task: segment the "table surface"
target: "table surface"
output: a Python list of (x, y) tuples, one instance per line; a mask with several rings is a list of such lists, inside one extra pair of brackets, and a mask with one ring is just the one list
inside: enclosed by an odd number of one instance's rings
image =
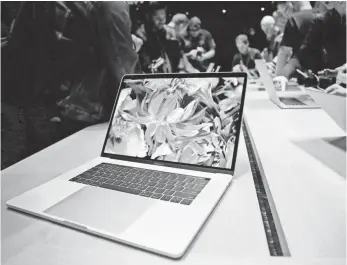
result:
[(335, 143), (346, 141), (346, 135), (328, 115), (321, 109), (284, 110), (279, 108), (269, 100), (266, 93), (258, 92), (249, 93), (245, 111), (248, 126), (251, 132), (258, 156), (261, 161), (263, 180), (266, 185), (275, 209), (276, 214), (287, 243), (291, 256), (299, 258), (338, 258), (345, 260), (346, 252), (346, 152)]
[(269, 101), (265, 92), (253, 92), (246, 96), (245, 113), (264, 171), (263, 180), (266, 184), (279, 227), (288, 246), (291, 257), (271, 257), (269, 252), (254, 184), (243, 137), (240, 138), (240, 142), (234, 182), (225, 195), (184, 257), (178, 261), (159, 256), (106, 240), (23, 214), (6, 208), (6, 201), (59, 175), (89, 160), (99, 156), (107, 125), (103, 124), (87, 128), (8, 168), (1, 172), (2, 214), (1, 218), (2, 264), (65, 264), (172, 264), (309, 264), (314, 260), (316, 264), (345, 264), (345, 175), (345, 153), (329, 143), (328, 139), (344, 134), (322, 110), (281, 110)]

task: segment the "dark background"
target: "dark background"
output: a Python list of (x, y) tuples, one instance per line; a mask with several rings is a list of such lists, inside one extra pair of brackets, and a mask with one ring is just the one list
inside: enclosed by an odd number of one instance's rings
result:
[[(250, 40), (250, 45), (261, 50), (266, 46), (266, 41), (265, 36), (261, 30), (260, 26), (260, 22), (263, 16), (272, 14), (275, 9), (275, 5), (270, 2), (258, 2), (254, 1), (248, 2), (242, 2), (238, 1), (230, 2), (213, 1), (209, 2), (179, 2), (169, 1), (165, 3), (167, 7), (167, 24), (171, 21), (172, 16), (178, 13), (186, 14), (190, 18), (196, 16), (200, 18), (202, 22), (202, 28), (208, 30), (212, 35), (217, 45), (215, 61), (217, 65), (221, 65), (222, 70), (230, 70), (233, 56), (237, 51), (235, 44), (235, 40), (236, 36), (242, 33), (247, 34)], [(134, 23), (139, 20), (143, 20), (143, 3), (136, 6), (131, 6), (131, 16)], [(249, 33), (250, 28), (255, 29), (255, 35), (251, 36)], [(221, 10), (226, 10), (225, 14)], [(263, 12), (261, 8), (264, 8)]]
[[(262, 17), (273, 12), (271, 2), (250, 2), (198, 2), (181, 4), (177, 3), (168, 4), (168, 11), (173, 14), (184, 11), (186, 9), (190, 17), (197, 16), (201, 19), (203, 28), (210, 31), (217, 45), (216, 50), (216, 56), (215, 61), (217, 65), (221, 65), (222, 70), (230, 70), (233, 56), (237, 51), (235, 44), (235, 40), (236, 36), (242, 33), (248, 33), (251, 27), (255, 29), (255, 35), (252, 37), (248, 34), (251, 42), (250, 45), (261, 50), (265, 47), (266, 43), (265, 35), (261, 32), (260, 25), (260, 21)], [(221, 13), (223, 9), (227, 10), (225, 14)], [(261, 11), (262, 6), (265, 10)]]

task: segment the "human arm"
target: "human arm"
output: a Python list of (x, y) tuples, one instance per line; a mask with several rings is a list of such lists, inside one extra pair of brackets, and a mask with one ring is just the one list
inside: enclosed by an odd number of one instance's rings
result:
[(202, 53), (201, 59), (202, 61), (211, 59), (215, 56), (215, 52), (216, 44), (211, 34), (207, 31), (206, 32), (206, 36), (207, 52), (203, 54)]
[[(277, 62), (276, 66), (275, 75), (280, 75), (287, 63), (288, 63), (294, 49), (296, 51), (299, 47), (300, 49), (301, 43), (298, 44), (294, 42), (300, 42), (300, 37), (299, 39), (300, 34), (296, 25), (294, 17), (290, 17), (286, 23), (285, 26), (281, 43), (280, 44), (279, 51), (277, 57)], [(288, 75), (285, 76), (289, 77), (292, 73), (292, 72)]]
[(289, 60), (292, 53), (292, 48), (290, 47), (284, 46), (280, 46), (279, 51), (277, 56), (277, 60), (275, 74), (276, 76), (280, 74), (283, 70)]
[(329, 94), (342, 96), (346, 97), (347, 96), (346, 89), (347, 88), (340, 86), (342, 85), (336, 84), (334, 84), (332, 85), (325, 90), (325, 92)]
[(346, 96), (346, 92), (347, 74), (347, 69), (346, 64), (343, 65), (334, 69), (337, 73), (336, 79), (336, 83), (332, 85), (325, 90), (325, 92), (329, 94), (333, 94), (337, 95)]
[(143, 24), (135, 31), (134, 35), (143, 41), (140, 49), (137, 51), (139, 59), (139, 60), (142, 70), (146, 73), (152, 72), (151, 71), (150, 67), (152, 63), (152, 59), (150, 55), (149, 56), (148, 45), (148, 38), (147, 33)]
[(239, 64), (241, 59), (239, 54), (235, 54), (232, 61), (231, 69), (232, 69), (237, 65)]
[(261, 53), (262, 58), (267, 62), (271, 62), (273, 58), (272, 57), (272, 53), (268, 50), (270, 49), (266, 47), (266, 49), (265, 47)]
[(347, 66), (347, 64), (345, 64), (341, 66), (334, 69), (325, 69), (318, 72), (318, 74), (338, 74), (339, 70), (340, 71), (346, 72)]
[(137, 66), (138, 60), (138, 56), (133, 48), (131, 33), (131, 23), (128, 5), (124, 2), (96, 2), (92, 12), (92, 17), (95, 27), (95, 31), (101, 56), (103, 60), (109, 69), (116, 86), (124, 75), (133, 73), (138, 71)]
[(105, 100), (106, 98), (105, 106), (108, 112), (112, 111), (112, 106), (118, 90), (122, 77), (127, 74), (140, 73), (140, 66), (138, 62), (138, 56), (136, 52), (133, 48), (131, 33), (131, 23), (128, 6), (125, 2), (115, 2), (97, 2), (93, 4), (93, 8), (91, 12), (91, 24), (94, 30), (97, 52), (99, 55), (102, 66), (107, 68), (108, 77), (107, 84), (105, 91)]
[(143, 40), (135, 35), (134, 34), (130, 35), (132, 36), (133, 45), (135, 49), (136, 52), (138, 52), (141, 48), (143, 44)]
[(212, 59), (215, 55), (215, 49), (213, 49), (201, 55), (202, 59), (201, 57), (202, 61)]
[(316, 72), (321, 64), (321, 56), (323, 48), (322, 32), (323, 26), (323, 19), (317, 18), (310, 29), (298, 51), (294, 51), (292, 57), (279, 74), (289, 78), (294, 74), (297, 69), (302, 69), (302, 68), (314, 70), (312, 71)]

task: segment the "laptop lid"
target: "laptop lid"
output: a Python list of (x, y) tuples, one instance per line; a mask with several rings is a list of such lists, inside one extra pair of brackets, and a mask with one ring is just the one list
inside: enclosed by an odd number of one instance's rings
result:
[(314, 99), (315, 102), (321, 106), (324, 110), (335, 122), (338, 126), (346, 132), (346, 98), (341, 96), (328, 94), (313, 88), (306, 88), (306, 90), (310, 96)]
[(261, 59), (256, 59), (255, 62), (256, 69), (258, 70), (260, 77), (265, 87), (265, 88), (269, 95), (270, 99), (274, 102), (278, 104), (280, 104), (280, 101), (278, 96), (277, 95), (272, 78), (268, 72), (265, 60)]
[(143, 75), (127, 75), (123, 77), (114, 106), (102, 151), (102, 156), (115, 159), (187, 169), (218, 173), (230, 174), (234, 172), (244, 104), (247, 80), (246, 73), (199, 73), (195, 74), (165, 74)]

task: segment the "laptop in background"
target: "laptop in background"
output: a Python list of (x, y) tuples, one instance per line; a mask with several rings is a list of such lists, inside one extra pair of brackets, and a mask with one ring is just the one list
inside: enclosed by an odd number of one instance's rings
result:
[(308, 95), (302, 92), (277, 92), (274, 86), (273, 80), (268, 72), (267, 67), (265, 61), (261, 59), (257, 59), (255, 62), (256, 68), (260, 75), (261, 80), (262, 80), (267, 92), (268, 92), (270, 99), (273, 102), (278, 106), (283, 109), (293, 109), (320, 108), (320, 106)]
[[(114, 107), (100, 157), (96, 158), (10, 200), (6, 203), (8, 207), (92, 234), (176, 259), (183, 255), (231, 183), (235, 168), (247, 79), (245, 73), (200, 73), (192, 74), (129, 75), (123, 77)], [(240, 96), (234, 97), (232, 87), (225, 84), (231, 78), (243, 79)]]
[(323, 109), (335, 122), (340, 128), (346, 132), (346, 97), (335, 95), (328, 94), (323, 91), (318, 90), (313, 88), (306, 88), (307, 93), (313, 98), (315, 102), (320, 105)]

